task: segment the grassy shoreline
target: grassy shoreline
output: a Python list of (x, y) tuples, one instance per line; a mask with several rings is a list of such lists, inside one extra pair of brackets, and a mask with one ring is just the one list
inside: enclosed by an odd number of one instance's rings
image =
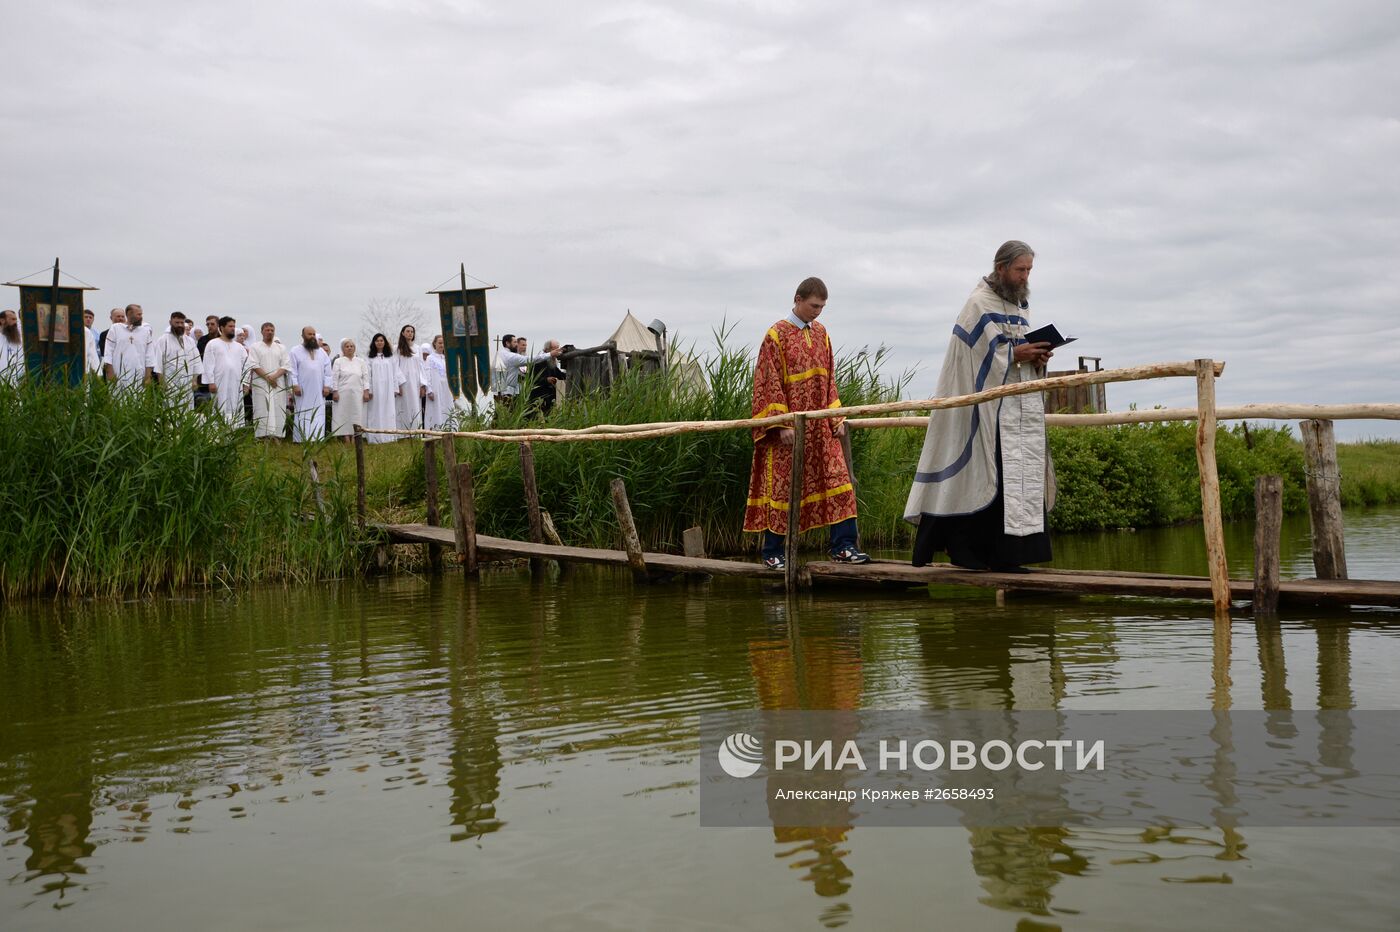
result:
[[(17, 519), (0, 526), (0, 601), (41, 594), (112, 596), (203, 586), (232, 587), (257, 582), (303, 582), (357, 573), (372, 556), (373, 542), (356, 533), (354, 449), (338, 440), (315, 445), (267, 444), (194, 413), (173, 412), (153, 394), (116, 397), (99, 384), (76, 389), (0, 387), (0, 435), (6, 438), (0, 465), (0, 507)], [(699, 525), (713, 554), (753, 553), (757, 537), (741, 531), (752, 445), (747, 431), (729, 431), (637, 441), (534, 445), (541, 498), (567, 544), (615, 548), (619, 538), (608, 489), (612, 477), (624, 477), (644, 547), (677, 551), (683, 528)], [(1050, 529), (1055, 533), (1182, 524), (1200, 519), (1193, 422), (1052, 430), (1048, 433), (1060, 490)], [(552, 417), (551, 426), (745, 418), (751, 394), (751, 356), (722, 348), (707, 364), (711, 392), (679, 396), (660, 378), (626, 378), (608, 396), (573, 398)], [(907, 549), (913, 536), (901, 513), (924, 434), (918, 430), (866, 430), (852, 434), (863, 541), (868, 548)], [(1255, 475), (1282, 474), (1286, 512), (1306, 511), (1301, 446), (1287, 426), (1221, 429), (1216, 442), (1225, 519), (1251, 517)], [(480, 532), (522, 538), (527, 529), (517, 446), (458, 440), (458, 458), (474, 464)], [(425, 520), (422, 443), (405, 441), (366, 447), (368, 518), (372, 523)], [(1400, 441), (1339, 444), (1344, 507), (1400, 504)], [(861, 355), (838, 361), (842, 402), (851, 405), (897, 399), (908, 381), (881, 376), (882, 357)], [(325, 513), (319, 511), (308, 474), (313, 459), (320, 472)], [(417, 548), (399, 548), (398, 567), (413, 568)], [(497, 426), (522, 426), (523, 412), (509, 412)], [(438, 501), (447, 502), (444, 476)]]

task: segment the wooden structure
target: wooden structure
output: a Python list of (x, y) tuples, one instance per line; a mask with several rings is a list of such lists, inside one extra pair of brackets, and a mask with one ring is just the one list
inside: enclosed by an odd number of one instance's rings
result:
[(99, 290), (85, 283), (63, 284), (60, 261), (57, 257), (51, 269), (52, 279), (44, 283), (6, 282), (7, 286), (17, 287), (20, 291), (19, 317), (27, 377), (32, 380), (45, 379), (77, 386), (85, 372), (86, 356), (84, 315), (84, 292)]
[[(703, 543), (688, 533), (686, 556), (642, 552), (621, 480), (614, 481), (613, 495), (624, 540), (622, 550), (603, 550), (545, 544), (533, 529), (530, 543), (475, 536), (473, 515), (454, 507), (454, 533), (427, 525), (380, 526), (377, 531), (398, 542), (457, 544), (461, 554), (465, 536), (475, 541), (473, 556), (629, 566), (638, 579), (672, 573), (765, 577), (790, 589), (829, 584), (966, 585), (1006, 590), (1211, 599), (1218, 622), (1227, 618), (1233, 599), (1253, 599), (1258, 585), (1262, 597), (1285, 604), (1343, 604), (1400, 605), (1400, 582), (1330, 578), (1278, 581), (1266, 568), (1259, 581), (1228, 578), (1215, 451), (1216, 424), (1222, 417), (1283, 418), (1400, 418), (1400, 404), (1340, 405), (1251, 405), (1230, 409), (1216, 409), (1214, 384), (1225, 364), (1206, 359), (1111, 370), (1084, 371), (1051, 379), (999, 386), (966, 396), (885, 403), (736, 420), (595, 426), (576, 430), (540, 427), (471, 431), (376, 431), (445, 439), (444, 456), (454, 466), (456, 438), (522, 445), (522, 466), (533, 476), (533, 459), (524, 454), (529, 444), (559, 442), (622, 442), (691, 433), (754, 428), (758, 424), (791, 424), (794, 431), (794, 460), (801, 463), (808, 420), (842, 416), (850, 428), (925, 427), (925, 418), (868, 416), (967, 406), (1011, 395), (1076, 386), (1165, 377), (1194, 377), (1197, 385), (1197, 408), (1047, 416), (1052, 424), (1094, 424), (1193, 419), (1197, 421), (1196, 451), (1201, 484), (1203, 529), (1210, 573), (1209, 578), (1130, 572), (1032, 569), (1024, 575), (974, 571), (943, 565), (917, 567), (884, 561), (855, 566), (822, 561), (799, 564), (796, 535), (788, 535), (787, 570), (781, 577), (757, 563), (703, 558)], [(1256, 548), (1264, 554), (1269, 542), (1264, 539)], [(1270, 532), (1277, 553), (1277, 530)]]
[[(1047, 413), (1066, 413), (1070, 414), (1101, 413), (1108, 412), (1105, 383), (1098, 384), (1049, 389), (1045, 392), (1044, 408)], [(1077, 373), (1102, 371), (1101, 357), (1079, 356), (1076, 370), (1051, 371), (1046, 373), (1048, 379)], [(1087, 367), (1091, 361), (1095, 365), (1092, 370)]]
[[(906, 563), (878, 560), (860, 566), (817, 561), (804, 564), (799, 572), (803, 584), (818, 587), (864, 585), (908, 587), (934, 585), (967, 586), (1012, 592), (1134, 596), (1150, 598), (1212, 600), (1211, 581), (1206, 577), (1128, 572), (1031, 568), (1025, 575), (967, 570), (943, 563), (916, 568)], [(1279, 582), (1278, 598), (1283, 606), (1350, 604), (1400, 606), (1400, 581), (1335, 581), (1302, 579)], [(478, 558), (497, 561), (535, 559), (638, 570), (629, 551), (550, 545), (479, 535), (475, 536)], [(755, 578), (782, 585), (784, 577), (751, 560), (732, 560), (638, 551), (645, 577), (701, 575)], [(421, 524), (380, 525), (377, 530), (393, 543), (454, 546), (455, 529)], [(1229, 589), (1231, 600), (1253, 600), (1256, 584), (1246, 579), (1230, 579)]]
[(486, 292), (498, 287), (483, 283), (469, 288), (463, 263), (459, 269), (458, 287), (438, 289), (427, 293), (438, 295), (441, 332), (444, 339), (445, 358), (449, 386), (455, 398), (466, 397), (474, 408), (479, 394), (489, 391), (491, 366), (489, 327)]

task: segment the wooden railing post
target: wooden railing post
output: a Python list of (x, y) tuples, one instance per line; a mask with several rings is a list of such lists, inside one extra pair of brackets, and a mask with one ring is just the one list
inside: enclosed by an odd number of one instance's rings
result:
[(648, 580), (648, 570), (626, 492), (624, 481), (620, 478), (614, 478), (610, 486), (616, 513), (630, 567), (636, 580), (643, 581)]
[(358, 425), (354, 425), (354, 442), (357, 482), (357, 520), (359, 529), (363, 531), (366, 524), (366, 486), (365, 437), (362, 428)]
[(1198, 420), (1196, 447), (1201, 489), (1202, 513), (1207, 558), (1216, 618), (1228, 617), (1230, 602), (1228, 567), (1224, 538), (1222, 513), (1215, 447), (1216, 427), (1215, 384), (1215, 363), (1208, 359), (1196, 359)]
[[(437, 452), (439, 440), (429, 439), (423, 444), (425, 471), (425, 492), (426, 522), (432, 527), (440, 526), (440, 514), (438, 497), (439, 489), (437, 462)], [(442, 570), (441, 547), (436, 544), (427, 544), (425, 548), (425, 559), (432, 574), (440, 574)]]
[(800, 517), (803, 483), (805, 447), (807, 420), (805, 414), (797, 414), (792, 421), (793, 432), (792, 459), (788, 505), (788, 524), (785, 542), (785, 589), (789, 592), (795, 591), (799, 586), (798, 570), (799, 543), (801, 522)]
[(1306, 483), (1309, 501), (1314, 567), (1318, 579), (1348, 579), (1340, 496), (1340, 478), (1333, 421), (1327, 420), (1303, 420), (1300, 425), (1304, 449)]
[(1254, 550), (1254, 587), (1253, 610), (1256, 617), (1264, 617), (1276, 614), (1278, 605), (1282, 512), (1282, 477), (1275, 475), (1257, 477), (1255, 485), (1255, 504), (1256, 520)]
[(455, 508), (456, 499), (457, 461), (454, 437), (442, 437), (441, 442), (441, 449), (448, 486), (448, 495), (449, 503)]
[[(519, 445), (519, 454), (527, 512), (530, 538), (532, 543), (542, 544), (544, 540), (540, 501), (535, 471), (532, 446), (528, 441)], [(529, 563), (532, 576), (539, 576), (544, 572), (545, 560), (531, 557)]]
[[(847, 425), (840, 435), (839, 439), (852, 487), (852, 495), (858, 500), (858, 487), (856, 475), (854, 469), (854, 461), (851, 436), (851, 428)], [(859, 528), (857, 528), (858, 537), (856, 543), (858, 549), (860, 544)]]
[(454, 512), (454, 528), (458, 548), (459, 558), (462, 562), (465, 575), (474, 576), (478, 571), (477, 541), (476, 540), (473, 474), (471, 463), (457, 465), (455, 469), (456, 478), (454, 496), (455, 505)]

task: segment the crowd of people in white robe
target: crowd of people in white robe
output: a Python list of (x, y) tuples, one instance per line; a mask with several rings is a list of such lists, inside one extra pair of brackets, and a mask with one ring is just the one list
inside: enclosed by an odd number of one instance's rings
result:
[[(171, 313), (165, 332), (158, 334), (145, 322), (140, 304), (111, 310), (111, 327), (98, 334), (92, 311), (84, 311), (83, 336), (87, 373), (107, 379), (119, 392), (155, 385), (174, 404), (193, 410), (198, 402), (233, 425), (251, 424), (257, 437), (279, 439), (289, 435), (296, 442), (318, 441), (329, 435), (352, 440), (355, 428), (412, 430), (444, 428), (452, 415), (454, 400), (449, 386), (442, 335), (418, 345), (414, 326), (404, 325), (393, 345), (383, 333), (374, 334), (367, 356), (360, 356), (354, 339), (343, 339), (336, 353), (313, 327), (302, 327), (299, 342), (287, 349), (271, 323), (262, 323), (258, 339), (232, 317), (207, 317), (205, 333), (181, 312)], [(0, 311), (0, 382), (17, 383), (25, 374), (23, 345), (15, 311)], [(366, 440), (377, 443), (402, 439), (400, 434), (368, 434)]]

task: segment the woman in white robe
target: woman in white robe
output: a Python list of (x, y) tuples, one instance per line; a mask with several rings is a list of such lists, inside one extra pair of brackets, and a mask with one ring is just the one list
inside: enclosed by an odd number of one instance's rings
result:
[(448, 380), (445, 358), (443, 337), (439, 335), (434, 338), (431, 347), (432, 351), (423, 366), (421, 379), (426, 391), (426, 398), (424, 419), (425, 429), (432, 430), (442, 429), (450, 417), (453, 407), (453, 398)]
[(423, 401), (427, 393), (422, 381), (423, 357), (415, 344), (416, 330), (412, 325), (405, 325), (400, 332), (395, 359), (403, 379), (396, 401), (397, 415), (397, 427), (402, 430), (414, 430), (423, 428)]
[[(369, 398), (366, 408), (364, 425), (367, 429), (397, 429), (397, 397), (401, 395), (405, 381), (386, 336), (379, 332), (372, 339), (368, 358), (369, 380)], [(385, 443), (401, 439), (394, 434), (369, 434), (366, 439), (371, 443)]]
[(365, 411), (370, 395), (368, 366), (364, 359), (355, 355), (356, 347), (353, 340), (346, 338), (341, 345), (342, 355), (336, 358), (332, 365), (332, 400), (333, 404), (332, 421), (334, 435), (345, 437), (348, 442), (353, 440), (354, 426), (365, 426)]

